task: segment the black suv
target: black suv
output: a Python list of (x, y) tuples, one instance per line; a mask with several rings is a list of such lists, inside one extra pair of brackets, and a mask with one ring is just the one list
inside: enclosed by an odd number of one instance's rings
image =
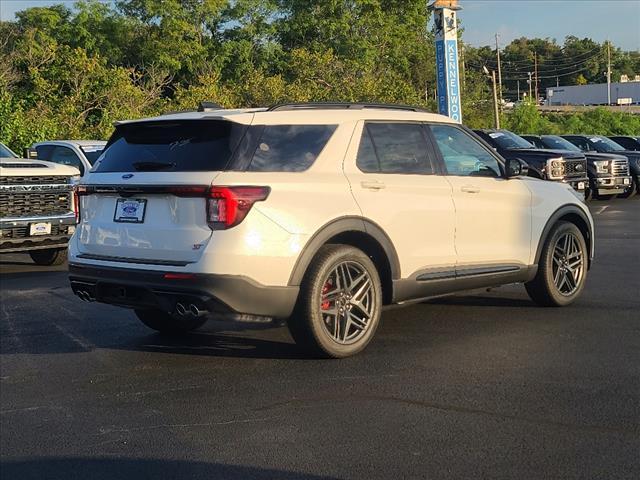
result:
[(584, 152), (593, 152), (614, 154), (626, 157), (628, 160), (626, 168), (621, 162), (615, 162), (605, 167), (607, 172), (612, 174), (618, 181), (619, 196), (624, 197), (634, 196), (638, 191), (640, 187), (640, 152), (626, 149), (614, 141), (604, 136), (596, 135), (564, 135), (563, 137), (576, 146)]
[[(625, 161), (626, 157), (610, 153), (599, 153), (590, 151), (584, 153), (587, 160), (587, 171), (589, 179), (589, 186), (585, 193), (586, 198), (597, 197), (606, 197), (610, 195), (618, 193), (619, 188), (609, 165), (613, 162), (621, 163)], [(578, 147), (561, 136), (553, 135), (523, 135), (522, 137), (533, 144), (538, 148), (547, 149), (561, 149), (582, 152)]]
[(494, 130), (485, 129), (474, 131), (502, 156), (507, 159), (521, 159), (527, 162), (529, 166), (529, 176), (535, 177), (547, 180), (556, 181), (570, 184), (576, 190), (584, 192), (588, 186), (587, 167), (585, 155), (574, 150), (558, 149), (537, 149), (534, 145), (523, 138), (507, 130)]

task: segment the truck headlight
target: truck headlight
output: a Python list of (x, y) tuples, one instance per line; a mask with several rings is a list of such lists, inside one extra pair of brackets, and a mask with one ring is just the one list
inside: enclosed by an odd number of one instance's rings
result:
[(610, 162), (606, 160), (602, 161), (594, 161), (594, 164), (596, 168), (596, 172), (599, 173), (605, 173), (603, 174), (609, 173), (609, 164)]
[(547, 174), (550, 179), (560, 179), (564, 177), (565, 171), (564, 160), (562, 156), (557, 158), (552, 158), (547, 160)]

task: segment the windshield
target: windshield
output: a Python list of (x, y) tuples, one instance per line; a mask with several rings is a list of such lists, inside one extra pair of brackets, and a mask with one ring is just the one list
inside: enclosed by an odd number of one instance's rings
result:
[(541, 137), (544, 144), (546, 148), (553, 149), (567, 150), (571, 151), (580, 152), (582, 151), (576, 146), (562, 137), (553, 135), (546, 135)]
[(0, 158), (18, 158), (18, 156), (12, 151), (7, 147), (4, 144), (0, 143)]
[(624, 147), (606, 137), (590, 137), (590, 139), (593, 143), (599, 152), (606, 152), (625, 151)]
[(531, 149), (535, 146), (521, 137), (511, 132), (507, 131), (490, 132), (489, 135), (493, 140), (500, 148), (509, 149), (519, 148), (526, 149)]
[(93, 165), (102, 153), (104, 148), (101, 146), (86, 146), (81, 148), (85, 156), (91, 165)]

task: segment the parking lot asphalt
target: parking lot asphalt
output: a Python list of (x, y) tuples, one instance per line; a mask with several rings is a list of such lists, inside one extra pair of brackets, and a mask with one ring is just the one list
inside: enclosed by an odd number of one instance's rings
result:
[(85, 304), (73, 296), (67, 282), (65, 268), (35, 267), (26, 256), (0, 256), (0, 454), (2, 479), (203, 478), (273, 479), (514, 478), (640, 478), (640, 199), (590, 203), (596, 224), (596, 258), (582, 299), (565, 309), (543, 309), (532, 304), (521, 285), (461, 295), (386, 311), (376, 337), (364, 354), (345, 360), (310, 360), (298, 351), (285, 328), (251, 324), (211, 322), (187, 337), (169, 340), (146, 329), (129, 311), (98, 304)]

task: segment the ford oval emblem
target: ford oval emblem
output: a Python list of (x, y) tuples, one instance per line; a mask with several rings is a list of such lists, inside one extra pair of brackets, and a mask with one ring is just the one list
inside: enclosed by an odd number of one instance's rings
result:
[(575, 170), (577, 171), (581, 171), (583, 170), (583, 166), (581, 164), (577, 164), (579, 165), (576, 165)]
[(127, 179), (133, 178), (134, 174), (128, 174), (122, 175), (122, 177), (121, 178), (126, 180)]

